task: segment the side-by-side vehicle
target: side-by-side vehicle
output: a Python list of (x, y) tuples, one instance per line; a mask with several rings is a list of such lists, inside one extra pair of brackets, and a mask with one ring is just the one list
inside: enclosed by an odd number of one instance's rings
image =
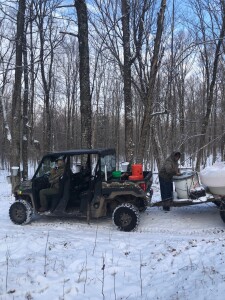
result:
[[(136, 228), (139, 222), (140, 213), (145, 211), (151, 199), (151, 195), (152, 173), (146, 171), (141, 178), (133, 176), (131, 172), (118, 172), (116, 169), (116, 154), (115, 149), (83, 149), (79, 150), (62, 151), (51, 153), (44, 156), (39, 164), (35, 173), (31, 180), (23, 181), (14, 191), (15, 201), (11, 206), (9, 211), (10, 219), (16, 224), (25, 224), (30, 222), (34, 214), (54, 216), (86, 217), (88, 222), (93, 218), (97, 218), (111, 216), (115, 225), (121, 230), (126, 231), (130, 231)], [(39, 193), (41, 189), (49, 188), (49, 177), (51, 169), (55, 167), (55, 162), (59, 157), (63, 158), (65, 166), (64, 175), (60, 178), (58, 195), (49, 197), (49, 203), (48, 212), (39, 213), (40, 203)]]

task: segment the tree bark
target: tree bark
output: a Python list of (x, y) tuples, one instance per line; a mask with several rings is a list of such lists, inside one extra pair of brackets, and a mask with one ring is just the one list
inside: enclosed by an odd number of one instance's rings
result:
[[(22, 62), (24, 35), (25, 12), (26, 10), (26, 0), (20, 0), (18, 9), (17, 18), (17, 22), (16, 45), (16, 51), (15, 74), (15, 80), (12, 101), (12, 119), (11, 126), (12, 138), (11, 149), (10, 166), (13, 167), (13, 166), (20, 167), (21, 151), (21, 83), (23, 71), (22, 68)], [(15, 187), (20, 181), (20, 169), (17, 175), (12, 177), (12, 191)]]
[(52, 81), (52, 72), (53, 50), (51, 53), (51, 62), (49, 67), (48, 76), (46, 76), (46, 71), (44, 55), (44, 45), (45, 41), (44, 32), (45, 32), (44, 27), (44, 14), (43, 14), (39, 16), (39, 25), (40, 47), (40, 57), (41, 75), (43, 84), (44, 94), (45, 112), (46, 120), (45, 127), (46, 125), (46, 130), (44, 130), (44, 139), (43, 152), (45, 153), (49, 151), (51, 151), (52, 145), (52, 126), (50, 110), (50, 93)]
[(122, 0), (121, 5), (122, 3), (122, 20), (123, 42), (123, 48), (124, 60), (123, 69), (124, 91), (124, 97), (125, 115), (124, 113), (125, 121), (125, 151), (126, 161), (133, 162), (134, 149), (133, 134), (133, 126), (132, 105), (131, 82), (131, 62), (130, 39), (130, 8), (128, 0)]
[(24, 32), (23, 52), (24, 64), (24, 87), (23, 104), (22, 125), (22, 162), (23, 166), (22, 175), (23, 180), (27, 179), (28, 177), (28, 133), (29, 135), (28, 128), (28, 114), (29, 90), (28, 69), (28, 63), (26, 39), (26, 32)]
[(80, 77), (80, 100), (81, 122), (81, 148), (92, 148), (92, 109), (91, 105), (90, 82), (90, 77), (89, 56), (88, 33), (88, 21), (86, 1), (84, 0), (75, 0), (75, 7), (77, 12), (78, 26), (79, 56), (80, 54), (80, 71), (79, 69)]
[(157, 25), (157, 29), (154, 46), (153, 55), (151, 62), (151, 69), (150, 73), (149, 80), (148, 92), (144, 110), (144, 114), (141, 129), (139, 148), (138, 150), (137, 159), (138, 162), (142, 163), (144, 158), (146, 147), (146, 141), (150, 133), (150, 128), (151, 116), (153, 108), (154, 94), (156, 79), (158, 70), (160, 49), (162, 36), (164, 24), (164, 17), (166, 6), (166, 0), (162, 0), (160, 10), (158, 14)]
[(34, 10), (33, 6), (34, 6), (33, 0), (32, 0), (29, 7), (30, 13), (29, 33), (30, 51), (30, 104), (29, 108), (30, 126), (30, 141), (32, 146), (34, 142), (34, 106), (35, 88), (35, 71), (34, 64), (35, 66), (34, 54), (33, 35), (33, 26)]

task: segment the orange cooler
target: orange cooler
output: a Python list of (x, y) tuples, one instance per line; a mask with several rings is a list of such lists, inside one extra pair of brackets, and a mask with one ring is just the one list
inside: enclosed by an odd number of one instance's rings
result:
[(143, 173), (143, 169), (142, 164), (135, 164), (133, 165), (132, 166), (132, 176), (129, 176), (129, 179), (132, 180), (142, 180), (144, 178)]
[(136, 164), (132, 165), (132, 176), (143, 176), (143, 169), (142, 164)]

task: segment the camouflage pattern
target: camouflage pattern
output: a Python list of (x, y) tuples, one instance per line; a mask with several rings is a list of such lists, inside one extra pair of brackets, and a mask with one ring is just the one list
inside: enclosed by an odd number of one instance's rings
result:
[(178, 166), (178, 162), (175, 158), (175, 155), (181, 153), (178, 151), (173, 151), (170, 156), (166, 158), (166, 159), (163, 164), (160, 170), (159, 171), (159, 176), (166, 181), (172, 181), (174, 175), (176, 175), (179, 171)]
[(58, 189), (59, 187), (59, 180), (62, 175), (63, 175), (64, 171), (64, 166), (60, 166), (60, 167), (52, 169), (49, 177), (49, 182), (51, 186), (51, 188), (53, 188)]

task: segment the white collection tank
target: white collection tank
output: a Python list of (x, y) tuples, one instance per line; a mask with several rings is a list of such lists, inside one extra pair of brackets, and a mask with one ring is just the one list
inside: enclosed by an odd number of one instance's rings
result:
[(173, 176), (173, 179), (177, 196), (180, 199), (188, 199), (191, 190), (194, 190), (199, 187), (199, 182), (197, 172), (191, 171), (185, 171), (179, 176)]
[(222, 195), (222, 196), (225, 195), (225, 163), (224, 161), (222, 162), (218, 162), (212, 165), (207, 167), (200, 172), (200, 177), (201, 183), (208, 187), (211, 193), (213, 194)]

